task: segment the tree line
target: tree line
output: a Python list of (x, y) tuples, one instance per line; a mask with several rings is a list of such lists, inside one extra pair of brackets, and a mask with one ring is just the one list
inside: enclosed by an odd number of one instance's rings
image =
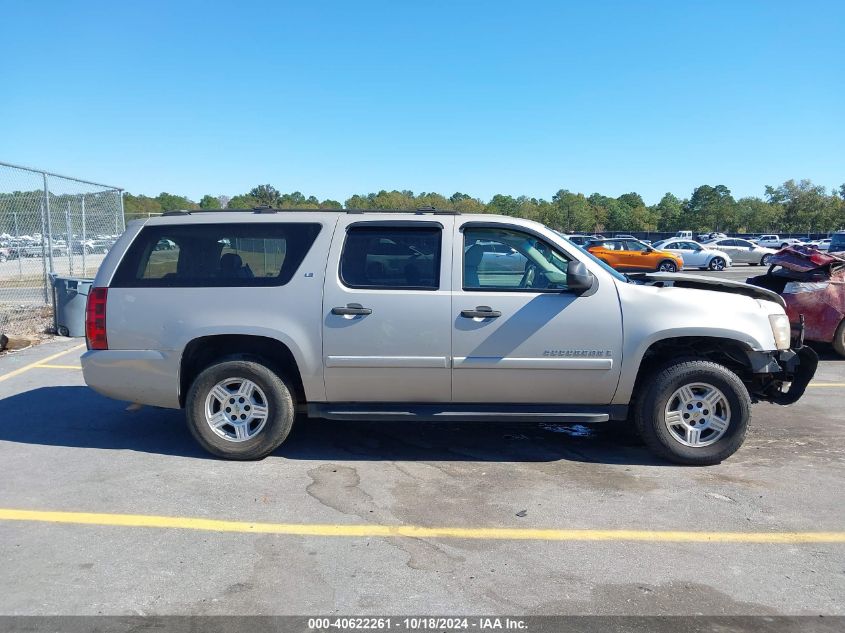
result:
[(413, 210), (423, 207), (454, 210), (464, 213), (492, 213), (537, 220), (553, 228), (567, 232), (660, 231), (690, 230), (699, 232), (718, 231), (731, 233), (792, 232), (827, 232), (845, 228), (845, 185), (830, 190), (806, 180), (789, 180), (776, 187), (766, 186), (763, 197), (744, 197), (736, 199), (725, 185), (702, 185), (694, 189), (690, 197), (682, 199), (668, 192), (656, 204), (646, 205), (639, 193), (631, 192), (614, 198), (596, 193), (588, 196), (561, 189), (549, 199), (497, 194), (487, 201), (459, 192), (447, 197), (437, 193), (415, 193), (407, 190), (380, 191), (375, 193), (353, 195), (342, 203), (329, 199), (321, 200), (298, 192), (282, 193), (271, 185), (259, 185), (248, 192), (234, 197), (205, 195), (198, 203), (181, 196), (165, 193), (155, 197), (125, 193), (124, 204), (127, 219), (176, 210), (250, 208), (267, 205), (275, 208), (322, 209), (390, 209)]

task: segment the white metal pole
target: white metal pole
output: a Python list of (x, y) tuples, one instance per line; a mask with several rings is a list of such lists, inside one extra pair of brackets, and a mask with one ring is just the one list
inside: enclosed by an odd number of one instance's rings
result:
[(43, 275), (42, 280), (42, 284), (44, 292), (44, 300), (45, 304), (49, 304), (49, 299), (47, 286), (49, 281), (47, 275), (47, 260), (45, 250), (45, 234), (46, 230), (45, 209), (44, 199), (42, 199), (40, 207), (41, 207), (41, 255)]
[(22, 261), (20, 247), (21, 243), (20, 238), (17, 211), (13, 211), (14, 219), (15, 232), (17, 253), (17, 257), (19, 272), (19, 278), (23, 278), (22, 271)]
[[(49, 193), (47, 177), (46, 173), (43, 173), (44, 199), (44, 203), (46, 214), (46, 227), (47, 235), (46, 239), (47, 245), (47, 253), (50, 273), (55, 273), (53, 258), (52, 237), (52, 233), (51, 214), (49, 200)], [(43, 234), (42, 235), (42, 244), (45, 240)]]
[(87, 241), (86, 213), (85, 194), (81, 194), (81, 211), (82, 233), (82, 276), (85, 277), (87, 273), (86, 259)]
[(72, 251), (72, 238), (71, 215), (71, 202), (69, 198), (67, 201), (66, 216), (66, 232), (67, 254), (69, 274), (70, 276), (74, 276), (74, 271)]

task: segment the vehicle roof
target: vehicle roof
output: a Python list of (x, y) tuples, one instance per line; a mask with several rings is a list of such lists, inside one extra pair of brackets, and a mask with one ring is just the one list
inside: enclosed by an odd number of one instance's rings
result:
[(414, 210), (334, 210), (288, 209), (283, 210), (247, 209), (230, 210), (174, 212), (135, 221), (145, 226), (158, 226), (196, 224), (303, 222), (333, 223), (342, 215), (351, 215), (362, 220), (378, 220), (387, 222), (402, 220), (436, 221), (438, 216), (460, 218), (461, 221), (490, 222), (522, 226), (528, 229), (538, 230), (561, 237), (550, 228), (533, 220), (497, 214), (462, 214), (457, 212), (428, 209)]

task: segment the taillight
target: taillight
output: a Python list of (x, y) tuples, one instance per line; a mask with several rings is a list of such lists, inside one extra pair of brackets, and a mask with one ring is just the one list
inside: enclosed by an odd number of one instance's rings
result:
[(87, 345), (89, 350), (108, 350), (108, 345), (106, 327), (106, 309), (108, 288), (92, 288), (89, 292), (86, 309), (86, 333)]

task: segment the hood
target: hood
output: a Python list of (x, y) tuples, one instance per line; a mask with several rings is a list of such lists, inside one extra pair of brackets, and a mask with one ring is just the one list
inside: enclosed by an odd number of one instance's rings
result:
[(673, 287), (706, 290), (724, 292), (742, 295), (757, 299), (772, 301), (785, 308), (786, 304), (781, 296), (770, 290), (741, 282), (704, 276), (673, 273), (659, 273), (639, 273), (627, 274), (630, 279), (639, 284), (661, 287)]

